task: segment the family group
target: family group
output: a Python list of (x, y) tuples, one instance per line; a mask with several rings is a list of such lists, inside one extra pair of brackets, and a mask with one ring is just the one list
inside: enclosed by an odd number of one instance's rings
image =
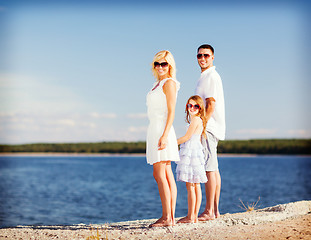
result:
[[(156, 79), (155, 83), (147, 95), (147, 104), (149, 123), (147, 134), (147, 140), (146, 155), (147, 163), (153, 165), (153, 175), (157, 183), (162, 205), (162, 217), (149, 227), (175, 226), (175, 211), (177, 195), (177, 188), (170, 161), (176, 162), (176, 180), (186, 182), (188, 197), (188, 215), (180, 219), (177, 223), (196, 223), (200, 221), (212, 220), (221, 216), (218, 209), (221, 184), (221, 179), (218, 167), (217, 150), (218, 141), (225, 139), (225, 111), (222, 81), (213, 64), (214, 58), (214, 49), (211, 45), (205, 44), (199, 47), (197, 51), (197, 60), (201, 70), (201, 74), (195, 89), (195, 94), (188, 99), (185, 106), (186, 120), (189, 125), (185, 135), (177, 139), (173, 126), (177, 94), (181, 84), (176, 79), (176, 67), (174, 58), (171, 52), (165, 50), (157, 53), (154, 57), (152, 64), (152, 72)], [(206, 205), (204, 211), (199, 215), (202, 198), (200, 183), (205, 183)]]

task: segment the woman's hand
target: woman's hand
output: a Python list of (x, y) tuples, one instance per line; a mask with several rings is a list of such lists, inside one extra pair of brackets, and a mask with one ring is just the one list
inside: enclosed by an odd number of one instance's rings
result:
[(167, 138), (162, 136), (161, 137), (159, 140), (158, 145), (158, 150), (162, 150), (166, 148), (167, 144)]

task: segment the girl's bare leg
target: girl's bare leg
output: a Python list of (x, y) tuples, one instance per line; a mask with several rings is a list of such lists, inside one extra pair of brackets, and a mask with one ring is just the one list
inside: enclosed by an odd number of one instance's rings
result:
[(161, 200), (162, 206), (162, 217), (159, 219), (154, 223), (149, 226), (151, 227), (157, 227), (170, 226), (172, 225), (171, 206), (171, 193), (169, 185), (166, 174), (166, 161), (165, 163), (164, 161), (153, 164), (153, 175), (157, 183)]
[(202, 199), (202, 195), (200, 183), (196, 183), (195, 186), (195, 190), (196, 200), (194, 213), (195, 215), (195, 221), (197, 224), (198, 220), (198, 216), (201, 204)]
[(188, 196), (188, 214), (186, 217), (182, 218), (177, 222), (179, 223), (194, 223), (196, 218), (195, 213), (196, 200), (195, 185), (194, 183), (189, 183), (187, 182), (186, 184)]

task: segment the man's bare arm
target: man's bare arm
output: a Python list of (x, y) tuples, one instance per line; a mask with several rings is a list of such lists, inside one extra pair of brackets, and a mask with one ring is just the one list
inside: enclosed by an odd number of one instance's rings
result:
[(210, 98), (206, 98), (206, 117), (207, 121), (210, 119), (215, 109), (216, 100), (212, 97)]

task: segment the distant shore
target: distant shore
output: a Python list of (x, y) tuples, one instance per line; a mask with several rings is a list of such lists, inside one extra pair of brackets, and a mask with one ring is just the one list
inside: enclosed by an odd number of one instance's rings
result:
[[(104, 156), (128, 156), (133, 157), (138, 156), (138, 157), (142, 156), (142, 157), (147, 155), (144, 153), (70, 153), (50, 152), (14, 152), (16, 153), (8, 152), (9, 153), (4, 152), (0, 152), (0, 156), (57, 156), (64, 157), (69, 156), (67, 157), (75, 156), (79, 157), (80, 156), (82, 157), (85, 156), (99, 157)], [(236, 153), (232, 154), (228, 153), (221, 153), (223, 154), (218, 154), (218, 157), (245, 157), (266, 156), (288, 156), (287, 154), (245, 154), (241, 153), (241, 154)], [(289, 156), (309, 157), (311, 156), (311, 155), (291, 155)]]
[[(0, 152), (0, 156), (146, 156), (146, 154), (144, 153), (70, 153), (50, 152), (15, 152), (17, 153), (7, 152), (9, 153), (2, 152), (1, 154)], [(239, 157), (237, 156), (246, 157), (256, 156), (259, 154), (218, 154), (218, 156), (223, 157)]]
[[(3, 153), (48, 153), (64, 153), (99, 154), (103, 153), (120, 154), (124, 153), (133, 154), (144, 154), (146, 151), (146, 142), (141, 141), (137, 142), (101, 142), (79, 143), (40, 143), (18, 144), (0, 144), (0, 152)], [(311, 139), (254, 139), (252, 140), (228, 140), (220, 141), (217, 148), (219, 154), (269, 154), (273, 155), (277, 154), (290, 155), (311, 155)]]
[(10, 228), (4, 228), (0, 229), (0, 239), (38, 239), (42, 240), (51, 239), (143, 239), (213, 239), (217, 240), (224, 239), (237, 239), (241, 240), (252, 239), (311, 239), (311, 201), (298, 201), (300, 202), (289, 203), (243, 213), (225, 214), (215, 220), (193, 224), (178, 224), (172, 227), (149, 228), (148, 225), (155, 221), (155, 219), (139, 220), (107, 224), (87, 225), (83, 224), (68, 226), (18, 226)]
[(6, 153), (7, 152), (2, 152), (1, 154), (0, 152), (0, 156), (145, 156), (145, 154), (143, 153), (72, 153), (50, 152), (18, 152), (14, 153), (10, 152)]

